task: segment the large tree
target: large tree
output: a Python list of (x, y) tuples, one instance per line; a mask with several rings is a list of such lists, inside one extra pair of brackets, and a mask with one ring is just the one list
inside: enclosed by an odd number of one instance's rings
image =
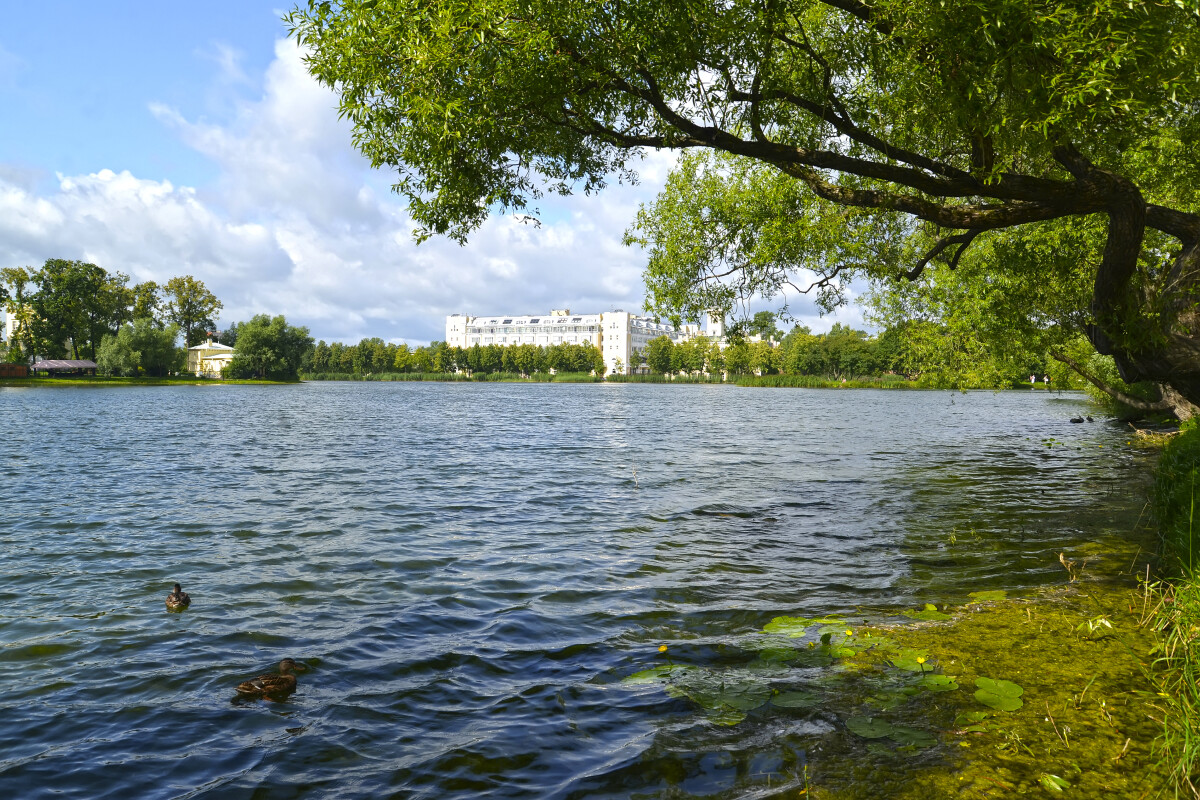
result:
[(238, 339), (226, 377), (241, 378), (264, 378), (274, 380), (298, 380), (300, 367), (306, 354), (314, 346), (307, 327), (290, 326), (283, 315), (272, 317), (261, 314), (238, 326)]
[(203, 282), (189, 275), (169, 279), (164, 288), (167, 299), (166, 319), (178, 326), (184, 337), (184, 347), (188, 348), (198, 343), (203, 339), (206, 332), (212, 331), (216, 327), (215, 316), (223, 307), (221, 302), (206, 287)]
[[(937, 258), (955, 266), (976, 240), (1035, 225), (1048, 236), (1098, 220), (1099, 248), (1077, 254), (1073, 267), (1091, 287), (1082, 310), (1087, 336), (1099, 352), (1112, 354), (1125, 379), (1157, 381), (1181, 408), (1200, 401), (1200, 321), (1194, 298), (1200, 283), (1200, 222), (1196, 157), (1200, 0), (787, 0), (711, 2), (700, 0), (498, 0), (481, 4), (428, 3), (423, 0), (313, 0), (288, 16), (293, 33), (310, 48), (309, 70), (341, 93), (341, 111), (353, 122), (355, 142), (375, 165), (395, 168), (422, 236), (441, 232), (461, 239), (494, 210), (529, 213), (542, 191), (598, 190), (610, 176), (630, 177), (638, 149), (713, 149), (768, 168), (804, 187), (811, 197), (852, 211), (848, 234), (886, 238), (911, 260), (891, 267), (894, 278), (916, 279)], [(830, 256), (816, 280), (828, 284), (843, 265)]]

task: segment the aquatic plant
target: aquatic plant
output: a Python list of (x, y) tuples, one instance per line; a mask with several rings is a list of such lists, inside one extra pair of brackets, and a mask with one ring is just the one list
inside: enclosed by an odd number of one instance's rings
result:
[(907, 610), (903, 612), (904, 616), (921, 621), (947, 621), (953, 619), (952, 615), (939, 611), (936, 605), (927, 603), (922, 610), (918, 611), (912, 610)]
[(1021, 708), (1024, 703), (1021, 697), (1025, 690), (1017, 684), (1006, 680), (982, 677), (975, 679), (976, 691), (973, 696), (978, 702), (1001, 711), (1012, 712)]

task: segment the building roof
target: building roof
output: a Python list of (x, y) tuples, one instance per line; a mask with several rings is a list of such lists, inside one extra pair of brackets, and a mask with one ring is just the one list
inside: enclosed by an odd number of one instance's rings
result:
[(88, 360), (43, 360), (35, 363), (30, 369), (48, 371), (78, 369), (94, 369), (98, 367), (95, 362)]
[(190, 347), (189, 350), (222, 350), (232, 352), (235, 348), (209, 340), (204, 343)]

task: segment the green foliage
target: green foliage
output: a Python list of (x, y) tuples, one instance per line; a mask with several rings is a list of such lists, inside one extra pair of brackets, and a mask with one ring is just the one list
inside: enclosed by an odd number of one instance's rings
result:
[(105, 334), (98, 352), (97, 365), (99, 374), (129, 377), (143, 375), (154, 377), (163, 377), (182, 368), (184, 363), (184, 351), (176, 346), (179, 330), (173, 325), (162, 329), (150, 318), (138, 318), (131, 324), (122, 325), (116, 334)]
[(1200, 565), (1200, 493), (1200, 428), (1194, 423), (1187, 423), (1182, 430), (1164, 449), (1157, 466), (1154, 496), (1154, 506), (1164, 550), (1177, 570), (1188, 576), (1196, 574)]
[[(906, 323), (904, 355), (937, 386), (998, 386), (1045, 359), (1047, 349), (1087, 331), (1133, 377), (1178, 382), (1200, 402), (1200, 371), (1192, 366), (1198, 327), (1190, 313), (1199, 281), (1193, 260), (1200, 165), (1193, 155), (1200, 126), (1200, 87), (1194, 63), (1200, 48), (1200, 0), (1018, 2), (1014, 0), (787, 0), (771, 3), (624, 2), (619, 4), (523, 0), (433, 5), (415, 0), (310, 0), (287, 17), (314, 77), (337, 91), (356, 144), (374, 166), (394, 168), (421, 237), (444, 233), (461, 240), (493, 211), (535, 215), (542, 194), (599, 190), (610, 178), (632, 179), (638, 151), (651, 148), (687, 151), (656, 203), (641, 212), (627, 239), (647, 249), (649, 306), (672, 319), (696, 320), (704, 310), (810, 290), (826, 308), (843, 301), (847, 278), (873, 283), (877, 313)], [(753, 356), (735, 352), (735, 374)]]
[(221, 302), (206, 288), (203, 282), (188, 275), (173, 278), (167, 282), (164, 288), (167, 299), (165, 316), (168, 320), (178, 326), (184, 337), (184, 347), (188, 348), (202, 341), (205, 337), (206, 332), (211, 331), (216, 327), (214, 319), (217, 312), (223, 307)]
[(304, 368), (306, 375), (330, 374), (364, 376), (382, 375), (394, 373), (409, 374), (455, 373), (459, 371), (473, 375), (549, 376), (551, 369), (560, 374), (559, 381), (565, 380), (565, 373), (586, 374), (590, 380), (592, 370), (602, 376), (604, 369), (603, 354), (592, 344), (560, 344), (543, 347), (531, 344), (513, 345), (475, 345), (469, 348), (450, 347), (444, 342), (436, 341), (427, 346), (412, 348), (406, 344), (387, 343), (377, 338), (370, 338), (353, 345), (320, 341), (314, 347)]
[(228, 369), (228, 378), (264, 378), (274, 380), (298, 380), (301, 362), (305, 354), (313, 345), (307, 328), (290, 326), (282, 315), (272, 318), (265, 314), (256, 316), (238, 327), (238, 342)]

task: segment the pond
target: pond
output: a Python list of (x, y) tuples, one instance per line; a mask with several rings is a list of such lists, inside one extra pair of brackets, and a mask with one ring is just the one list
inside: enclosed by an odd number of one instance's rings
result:
[[(1151, 461), (1114, 422), (1069, 423), (1089, 408), (1081, 394), (738, 389), (730, 386), (313, 383), (296, 385), (0, 389), (0, 797), (316, 797), (495, 798), (919, 796), (927, 774), (955, 774), (974, 754), (945, 698), (966, 709), (986, 664), (964, 667), (969, 645), (937, 647), (947, 616), (983, 619), (1004, 603), (1070, 594), (1093, 574), (1136, 573), (1152, 547), (1143, 518)], [(237, 683), (273, 669), (286, 656), (304, 663), (297, 691), (283, 702), (237, 700)], [(1007, 664), (988, 678), (1024, 684), (1027, 721), (1046, 716), (1036, 684)], [(927, 672), (962, 680), (953, 692), (912, 690)], [(190, 609), (168, 614), (162, 600), (177, 580), (192, 597)], [(1007, 727), (986, 744), (1002, 753)]]

